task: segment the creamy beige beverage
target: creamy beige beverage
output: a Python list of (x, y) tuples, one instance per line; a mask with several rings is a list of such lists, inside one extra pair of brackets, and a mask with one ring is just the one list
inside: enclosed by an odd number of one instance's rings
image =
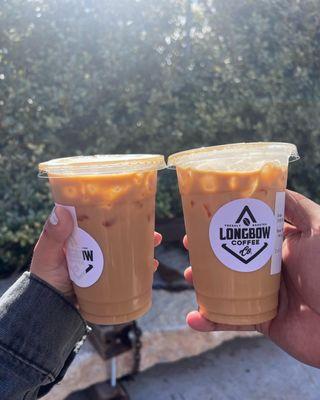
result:
[(183, 208), (195, 289), (200, 312), (211, 321), (230, 324), (257, 324), (274, 318), (277, 312), (278, 296), (280, 281), (281, 255), (284, 215), (284, 191), (286, 187), (288, 163), (289, 159), (298, 159), (298, 154), (295, 145), (282, 143), (242, 143), (191, 150), (175, 154), (169, 157), (168, 164), (176, 167)]
[(86, 320), (99, 324), (117, 324), (131, 321), (145, 314), (151, 306), (152, 298), (153, 261), (154, 251), (153, 237), (155, 213), (155, 199), (157, 179), (157, 170), (165, 167), (163, 155), (111, 155), (103, 156), (73, 157), (53, 160), (39, 165), (40, 173), (44, 173), (48, 176), (55, 203), (67, 207), (74, 219), (75, 229), (67, 245), (67, 257), (69, 273), (73, 283), (81, 313)]

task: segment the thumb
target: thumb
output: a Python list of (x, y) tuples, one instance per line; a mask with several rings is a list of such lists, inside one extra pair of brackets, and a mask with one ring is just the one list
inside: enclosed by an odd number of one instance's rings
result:
[(287, 221), (298, 229), (302, 232), (306, 232), (312, 229), (320, 229), (320, 206), (311, 200), (301, 194), (293, 191), (287, 190), (286, 193), (285, 216), (286, 221)]
[(33, 260), (32, 263), (37, 262), (44, 263), (49, 266), (54, 266), (61, 262), (64, 257), (64, 253), (63, 248), (66, 241), (73, 231), (73, 220), (71, 214), (65, 208), (56, 205), (46, 223), (35, 247)]

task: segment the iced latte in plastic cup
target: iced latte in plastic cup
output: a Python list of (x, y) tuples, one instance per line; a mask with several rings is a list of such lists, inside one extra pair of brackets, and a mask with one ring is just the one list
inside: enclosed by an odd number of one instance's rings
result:
[(68, 241), (66, 252), (69, 272), (83, 317), (90, 322), (100, 324), (117, 324), (131, 321), (145, 314), (151, 305), (153, 270), (154, 241), (153, 237), (155, 213), (155, 199), (157, 179), (157, 170), (165, 168), (164, 156), (158, 155), (96, 155), (55, 159), (39, 165), (40, 176), (48, 176), (55, 203), (66, 207), (73, 216), (75, 227), (72, 235)]
[(195, 289), (200, 312), (207, 318), (215, 322), (230, 324), (257, 324), (274, 318), (277, 312), (279, 286), (280, 282), (281, 254), (283, 234), (285, 191), (287, 179), (288, 161), (298, 159), (297, 147), (291, 143), (242, 143), (195, 149), (175, 154), (169, 157), (168, 165), (176, 167), (183, 208)]

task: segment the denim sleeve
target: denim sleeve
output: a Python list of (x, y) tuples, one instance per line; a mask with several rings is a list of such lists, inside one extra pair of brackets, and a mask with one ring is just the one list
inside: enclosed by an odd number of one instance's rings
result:
[(76, 308), (57, 291), (43, 281), (27, 271), (6, 291), (0, 299), (0, 400), (23, 400), (35, 399), (45, 394), (56, 383), (61, 380), (63, 376), (88, 332), (88, 328)]

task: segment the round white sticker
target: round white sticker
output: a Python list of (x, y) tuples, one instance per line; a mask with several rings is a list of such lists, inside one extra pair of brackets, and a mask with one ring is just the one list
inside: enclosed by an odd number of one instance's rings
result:
[(100, 277), (102, 273), (104, 264), (104, 259), (102, 251), (95, 239), (82, 229), (78, 227), (76, 212), (75, 206), (67, 206), (56, 203), (55, 204), (68, 210), (73, 218), (74, 228), (72, 233), (68, 240), (66, 248), (66, 256), (70, 278), (78, 287), (88, 287), (94, 284)]
[(249, 198), (245, 198), (232, 201), (219, 208), (212, 218), (210, 223), (209, 232), (210, 244), (217, 258), (227, 267), (233, 270), (241, 272), (249, 272), (257, 270), (264, 266), (273, 254), (275, 242), (275, 217), (273, 211), (267, 204), (260, 200)]
[(101, 275), (103, 270), (103, 254), (97, 242), (86, 232), (79, 227), (75, 227), (73, 233), (68, 241), (66, 254), (70, 278), (78, 287), (89, 287), (97, 281)]

